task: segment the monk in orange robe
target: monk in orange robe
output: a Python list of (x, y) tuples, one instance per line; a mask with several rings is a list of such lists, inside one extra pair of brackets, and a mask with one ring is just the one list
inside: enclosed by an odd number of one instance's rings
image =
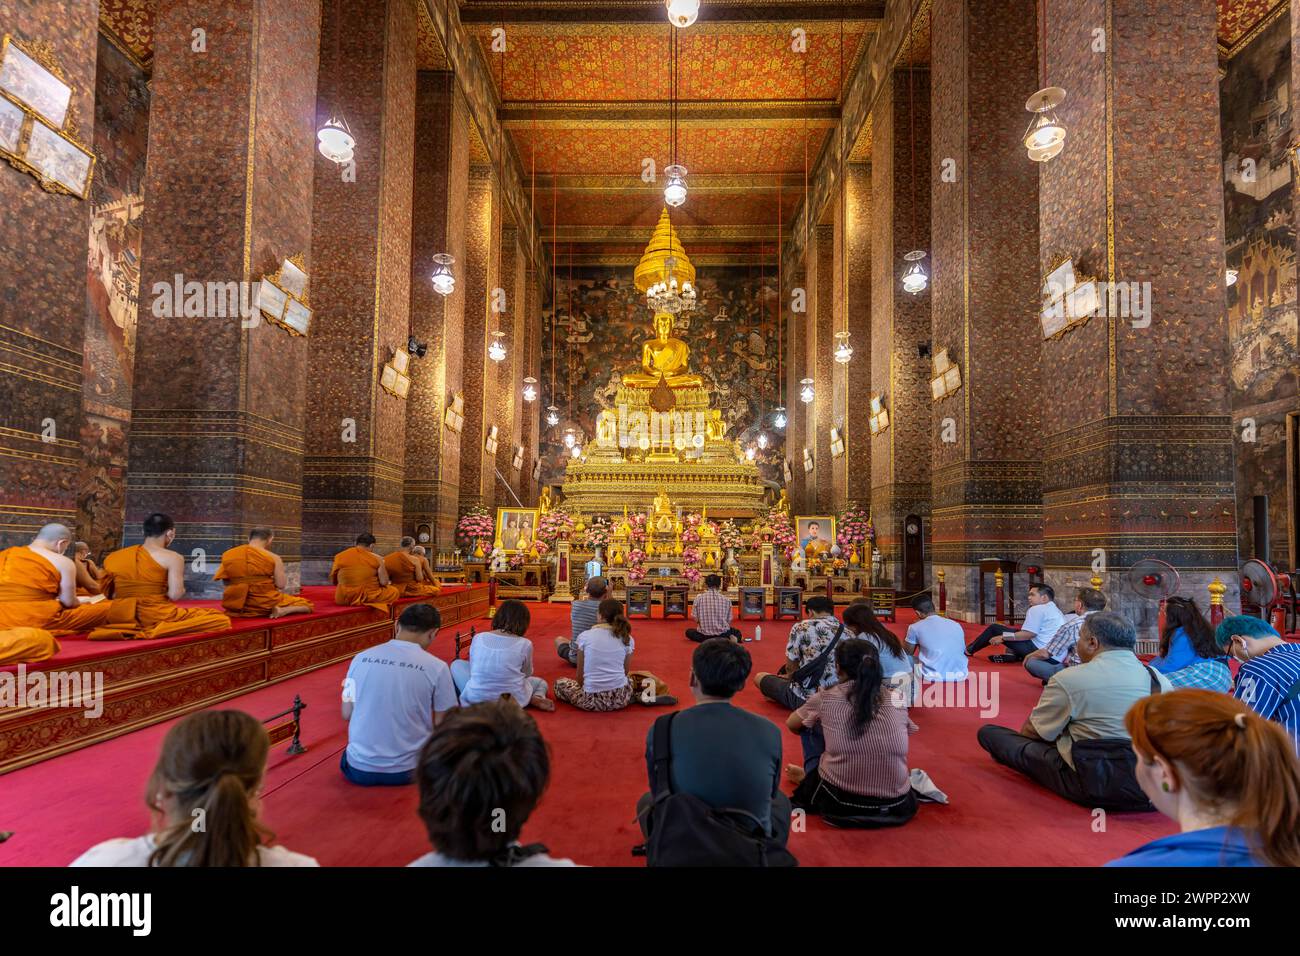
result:
[(76, 573), (77, 596), (82, 597), (90, 597), (102, 594), (103, 572), (94, 561), (87, 543), (79, 541), (74, 544), (74, 565)]
[(399, 549), (384, 557), (384, 565), (391, 584), (399, 588), (403, 598), (437, 596), (440, 592), (440, 587), (431, 577), (426, 577), (425, 564), (414, 552), (415, 546), (415, 539), (408, 536), (402, 538), (399, 543)]
[(386, 612), (392, 604), (401, 596), (399, 588), (390, 585), (384, 561), (372, 552), (375, 537), (367, 532), (356, 538), (356, 546), (340, 552), (334, 558), (330, 579), (336, 586), (335, 603), (341, 606), (370, 606)]
[(274, 619), (291, 614), (312, 612), (314, 606), (307, 599), (284, 593), (283, 588), (287, 586), (287, 576), (281, 558), (270, 549), (274, 536), (270, 528), (254, 528), (250, 533), (249, 544), (226, 550), (214, 579), (226, 582), (221, 603), (228, 614), (235, 617), (269, 617)]
[(103, 565), (106, 576), (103, 591), (114, 599), (113, 603), (131, 608), (131, 622), (98, 628), (90, 634), (90, 640), (152, 639), (196, 633), (228, 630), (231, 626), (230, 617), (212, 608), (181, 608), (172, 602), (184, 598), (184, 557), (168, 548), (175, 537), (175, 524), (168, 515), (155, 513), (144, 520), (144, 544), (119, 549), (106, 557)]
[(49, 658), (61, 649), (57, 637), (88, 630), (109, 623), (114, 610), (112, 602), (104, 601), (94, 604), (82, 604), (76, 596), (76, 571), (73, 560), (63, 554), (72, 540), (72, 532), (62, 524), (47, 524), (29, 545), (12, 547), (0, 552), (0, 664), (37, 662)]

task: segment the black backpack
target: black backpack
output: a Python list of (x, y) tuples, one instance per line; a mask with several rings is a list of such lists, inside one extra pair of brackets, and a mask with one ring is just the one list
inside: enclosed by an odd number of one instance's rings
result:
[(693, 794), (673, 792), (671, 784), (671, 724), (677, 712), (658, 717), (654, 724), (652, 746), (656, 782), (652, 805), (647, 809), (645, 821), (647, 865), (651, 867), (794, 867), (799, 862), (780, 841), (770, 836), (757, 818), (743, 809), (715, 809)]
[[(1111, 812), (1153, 812), (1155, 809), (1136, 781), (1136, 759), (1130, 738), (1080, 739), (1072, 743), (1071, 752), (1076, 771), (1089, 805)], [(1144, 665), (1149, 675), (1152, 695), (1161, 693), (1162, 689), (1154, 670), (1148, 665)]]

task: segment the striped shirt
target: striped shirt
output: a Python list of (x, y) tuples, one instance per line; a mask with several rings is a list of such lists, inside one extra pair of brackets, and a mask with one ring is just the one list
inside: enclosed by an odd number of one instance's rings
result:
[(598, 610), (600, 602), (596, 600), (586, 599), (572, 602), (571, 607), (571, 640), (576, 642), (579, 635), (595, 626), (598, 619)]
[(885, 691), (875, 716), (859, 737), (853, 737), (853, 707), (850, 696), (855, 682), (849, 681), (814, 694), (796, 711), (806, 728), (822, 726), (826, 748), (818, 766), (819, 775), (827, 782), (857, 795), (883, 798), (903, 796), (909, 788), (907, 712), (905, 708), (893, 706)]
[(728, 633), (731, 626), (732, 606), (730, 599), (718, 589), (708, 589), (694, 597), (692, 614), (699, 626), (698, 630), (705, 635), (723, 635)]
[(1247, 704), (1260, 715), (1281, 724), (1296, 744), (1297, 754), (1300, 755), (1300, 702), (1295, 691), (1300, 687), (1300, 644), (1282, 644), (1243, 664), (1238, 673), (1234, 696)]
[(1073, 667), (1081, 663), (1076, 647), (1083, 623), (1088, 614), (1095, 613), (1090, 611), (1081, 616), (1077, 615), (1071, 617), (1057, 629), (1053, 636), (1044, 647), (1047, 656), (1054, 662)]

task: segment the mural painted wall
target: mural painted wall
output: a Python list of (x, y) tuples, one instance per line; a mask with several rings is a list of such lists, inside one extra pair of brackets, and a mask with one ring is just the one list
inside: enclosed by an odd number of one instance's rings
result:
[[(543, 311), (542, 390), (542, 416), (550, 403), (558, 406), (561, 422), (553, 428), (543, 423), (540, 446), (542, 484), (562, 483), (567, 456), (562, 440), (565, 429), (572, 426), (587, 438), (595, 434), (596, 417), (602, 409), (613, 407), (623, 371), (639, 371), (642, 343), (653, 336), (651, 316), (633, 282), (633, 266), (621, 267), (574, 267), (571, 277), (563, 266), (557, 279), (554, 308)], [(757, 267), (700, 268), (697, 273), (698, 300), (695, 312), (679, 320), (674, 334), (689, 345), (691, 370), (703, 378), (727, 425), (727, 439), (739, 439), (744, 447), (755, 443), (761, 418), (770, 443), (755, 458), (764, 479), (780, 483), (784, 437), (770, 426), (778, 402), (777, 293), (775, 274), (764, 275)], [(551, 369), (554, 360), (555, 388), (551, 394)]]
[(144, 72), (101, 35), (99, 39), (96, 78), (94, 147), (97, 159), (90, 200), (90, 224), (88, 249), (82, 433), (83, 459), (78, 492), (78, 534), (97, 554), (121, 543), (133, 364), (138, 296), (149, 95)]
[(1286, 489), (1286, 413), (1300, 410), (1300, 342), (1297, 335), (1297, 295), (1292, 181), (1293, 171), (1286, 152), (1292, 138), (1289, 17), (1280, 16), (1229, 62), (1221, 87), (1221, 122), (1224, 156), (1226, 267), (1237, 272), (1237, 281), (1228, 290), (1232, 407), (1238, 429), (1237, 458), (1239, 553), (1243, 559), (1254, 554), (1253, 496), (1269, 495), (1271, 561), (1286, 563), (1289, 521)]

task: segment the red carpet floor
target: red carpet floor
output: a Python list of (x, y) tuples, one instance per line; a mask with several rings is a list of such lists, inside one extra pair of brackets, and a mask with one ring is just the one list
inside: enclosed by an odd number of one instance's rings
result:
[[(911, 712), (922, 730), (911, 738), (910, 766), (923, 768), (950, 797), (950, 805), (923, 804), (915, 820), (902, 828), (885, 831), (838, 831), (810, 817), (806, 832), (791, 834), (791, 847), (803, 865), (954, 866), (1084, 866), (1101, 864), (1175, 828), (1159, 814), (1116, 815), (1096, 821), (1089, 810), (1051, 795), (991, 761), (974, 740), (981, 719), (979, 707), (920, 707)], [(428, 850), (416, 812), (416, 788), (357, 788), (344, 781), (336, 768), (347, 734), (337, 706), (344, 663), (233, 700), (227, 704), (264, 718), (285, 709), (299, 693), (310, 706), (303, 717), (305, 754), (289, 757), (281, 744), (273, 750), (264, 793), (264, 818), (282, 844), (334, 866), (401, 866)], [(15, 833), (0, 849), (0, 865), (64, 865), (99, 840), (145, 833), (149, 823), (142, 792), (168, 724), (161, 724), (0, 777), (0, 829)], [(524, 840), (545, 842), (554, 854), (592, 865), (642, 865), (629, 851), (640, 839), (634, 816), (634, 802), (645, 789), (644, 740), (648, 726), (663, 709), (636, 706), (614, 714), (586, 714), (561, 704), (555, 713), (536, 714), (553, 753), (551, 786), (525, 829)], [(655, 672), (687, 706), (691, 644), (682, 635), (682, 622), (634, 621), (637, 667)], [(1036, 699), (1040, 685), (1017, 666), (989, 665), (982, 656), (975, 669), (996, 676), (998, 715), (988, 720), (1018, 728)], [(532, 605), (537, 672), (551, 682), (573, 671), (554, 654), (552, 636), (567, 630), (567, 605)], [(747, 644), (758, 671), (778, 668), (789, 623), (763, 623), (763, 641)], [(762, 699), (751, 684), (737, 699), (737, 704), (782, 723), (783, 711)], [(801, 759), (798, 738), (784, 731), (787, 762)], [(446, 632), (435, 641), (433, 653), (450, 660), (452, 637)], [(746, 637), (753, 633), (753, 622), (742, 623)]]

